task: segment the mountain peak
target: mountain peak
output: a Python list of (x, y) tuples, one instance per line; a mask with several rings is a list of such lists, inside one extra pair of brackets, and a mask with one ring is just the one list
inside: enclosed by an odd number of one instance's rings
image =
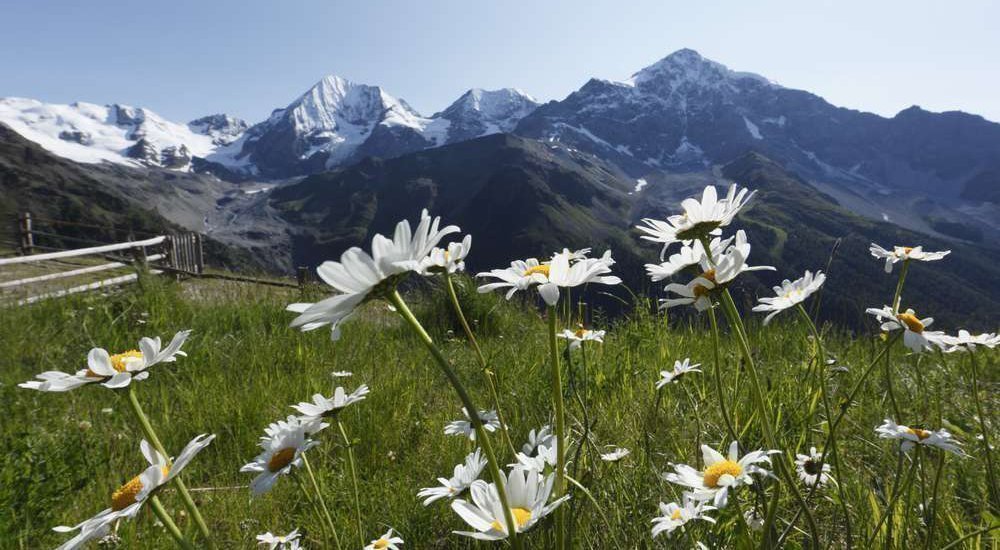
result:
[(442, 112), (435, 114), (434, 118), (450, 120), (449, 141), (473, 138), (489, 134), (511, 132), (519, 121), (533, 111), (540, 104), (529, 95), (517, 88), (504, 88), (496, 90), (487, 90), (476, 88), (469, 90)]
[(742, 80), (749, 80), (758, 82), (767, 86), (777, 86), (774, 82), (756, 73), (734, 71), (722, 64), (704, 57), (693, 49), (684, 48), (674, 52), (634, 74), (628, 82), (638, 87), (651, 83), (667, 82), (674, 88), (686, 82), (705, 87), (715, 87), (719, 84)]

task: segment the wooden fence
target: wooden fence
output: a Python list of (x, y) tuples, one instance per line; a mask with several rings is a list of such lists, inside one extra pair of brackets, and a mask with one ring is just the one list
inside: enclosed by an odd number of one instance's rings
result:
[[(20, 256), (0, 258), (0, 301), (21, 305), (33, 303), (44, 299), (53, 298), (135, 282), (142, 273), (157, 275), (163, 273), (198, 276), (204, 272), (202, 235), (191, 233), (153, 236), (149, 238), (70, 249), (62, 249), (40, 245), (39, 237), (52, 238), (56, 242), (74, 241), (96, 243), (92, 237), (60, 235), (52, 231), (39, 231), (37, 221), (29, 212), (19, 216)], [(65, 221), (43, 220), (51, 227), (62, 225), (107, 229), (91, 225)], [(112, 271), (120, 272), (110, 277), (94, 280), (92, 275)], [(129, 269), (133, 271), (122, 275), (121, 271)], [(10, 299), (13, 292), (22, 294)], [(85, 263), (71, 263), (67, 260), (80, 261)], [(17, 277), (8, 280), (3, 275)], [(49, 252), (35, 253), (40, 250), (50, 250)], [(85, 276), (88, 282), (80, 281)], [(98, 263), (101, 259), (110, 261)]]

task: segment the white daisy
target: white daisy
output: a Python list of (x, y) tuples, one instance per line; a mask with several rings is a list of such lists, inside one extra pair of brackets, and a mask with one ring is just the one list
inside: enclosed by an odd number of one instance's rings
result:
[(990, 349), (994, 348), (1000, 344), (1000, 336), (994, 333), (984, 333), (976, 335), (972, 335), (968, 330), (961, 329), (957, 336), (947, 336), (944, 341), (949, 346), (945, 351), (949, 352), (964, 351), (975, 351), (976, 346), (984, 346)]
[(142, 473), (134, 477), (116, 490), (111, 496), (111, 507), (103, 510), (93, 517), (73, 527), (60, 526), (53, 529), (58, 532), (67, 532), (80, 531), (77, 535), (59, 547), (60, 550), (83, 548), (88, 541), (102, 537), (108, 533), (112, 524), (120, 519), (129, 519), (135, 517), (146, 500), (158, 489), (178, 475), (198, 453), (210, 444), (215, 436), (203, 434), (191, 440), (172, 463), (157, 451), (145, 440), (141, 441), (140, 448), (149, 465)]
[(535, 455), (538, 446), (554, 447), (555, 438), (550, 425), (545, 425), (537, 430), (532, 429), (528, 435), (528, 441), (522, 447), (521, 452), (529, 456)]
[(295, 550), (299, 548), (299, 540), (301, 536), (298, 532), (298, 528), (283, 536), (274, 535), (270, 531), (256, 536), (259, 545), (267, 545), (269, 550)]
[[(467, 437), (472, 441), (476, 441), (476, 433), (469, 419), (468, 411), (463, 406), (462, 411), (466, 419), (449, 422), (445, 427), (444, 432), (447, 435), (458, 435)], [(496, 411), (488, 410), (480, 410), (479, 417), (486, 431), (493, 432), (501, 427)]]
[(703, 372), (696, 367), (700, 367), (700, 363), (690, 364), (690, 358), (686, 358), (682, 361), (676, 360), (672, 371), (660, 371), (661, 378), (656, 383), (656, 388), (660, 389), (668, 384), (677, 382), (683, 375), (692, 372)]
[(770, 311), (764, 320), (764, 325), (768, 324), (775, 315), (802, 302), (821, 287), (825, 280), (825, 275), (819, 270), (814, 276), (808, 269), (803, 276), (795, 281), (783, 280), (780, 286), (773, 287), (776, 297), (761, 297), (759, 305), (752, 308), (754, 312)]
[(933, 323), (933, 318), (919, 319), (911, 308), (902, 313), (896, 313), (891, 306), (885, 306), (881, 309), (870, 308), (865, 311), (873, 315), (880, 321), (884, 321), (880, 326), (883, 331), (889, 332), (900, 329), (904, 329), (903, 342), (906, 347), (917, 353), (936, 347), (944, 349), (948, 347), (948, 337), (944, 332), (924, 330)]
[(335, 378), (339, 378), (348, 377), (352, 376), (354, 374), (350, 371), (335, 371), (330, 373), (331, 377)]
[(166, 348), (161, 348), (161, 341), (159, 337), (152, 338), (144, 337), (139, 342), (139, 348), (112, 355), (102, 348), (91, 348), (87, 358), (88, 368), (80, 370), (73, 374), (56, 371), (47, 371), (36, 376), (37, 380), (20, 383), (19, 387), (51, 392), (64, 392), (92, 383), (100, 383), (106, 387), (115, 389), (127, 387), (133, 380), (139, 381), (146, 379), (149, 375), (148, 369), (159, 363), (174, 362), (177, 356), (187, 355), (180, 348), (189, 336), (190, 330), (177, 332)]
[[(654, 283), (671, 277), (688, 267), (701, 264), (706, 258), (703, 245), (700, 241), (695, 241), (690, 245), (683, 245), (679, 252), (672, 254), (666, 261), (659, 264), (646, 264), (645, 267), (648, 275)], [(716, 236), (710, 243), (711, 258), (719, 257), (731, 243), (733, 238), (722, 239)]]
[(796, 454), (796, 469), (799, 477), (807, 487), (811, 487), (815, 485), (823, 486), (831, 479), (829, 473), (831, 469), (830, 465), (824, 462), (822, 454), (818, 452), (815, 447), (811, 447), (808, 454)]
[(335, 341), (340, 335), (340, 324), (350, 317), (359, 305), (394, 289), (401, 278), (410, 272), (421, 271), (426, 258), (443, 237), (459, 231), (457, 226), (448, 226), (439, 230), (440, 217), (433, 218), (424, 210), (416, 230), (412, 232), (408, 220), (397, 223), (392, 240), (378, 233), (372, 240), (371, 254), (358, 247), (352, 247), (342, 254), (339, 262), (326, 261), (317, 268), (317, 275), (339, 293), (318, 303), (297, 303), (289, 305), (286, 309), (301, 314), (292, 321), (291, 325), (307, 332), (330, 324), (332, 337)]
[(665, 479), (670, 482), (691, 488), (690, 496), (698, 501), (713, 500), (716, 507), (723, 508), (727, 503), (729, 490), (745, 485), (753, 485), (753, 475), (770, 475), (769, 471), (757, 465), (762, 463), (770, 464), (770, 454), (781, 453), (775, 450), (769, 451), (758, 450), (748, 453), (741, 458), (738, 451), (738, 444), (735, 440), (730, 445), (727, 457), (705, 445), (701, 445), (705, 470), (699, 471), (690, 466), (682, 464), (674, 465), (675, 472), (662, 474)]
[(543, 473), (556, 467), (557, 463), (557, 450), (554, 439), (550, 445), (539, 444), (532, 453), (518, 452), (515, 458), (517, 462), (508, 465), (509, 467), (529, 471), (534, 471), (539, 473)]
[(668, 504), (659, 503), (660, 515), (653, 519), (652, 537), (654, 538), (665, 532), (669, 535), (678, 528), (693, 520), (703, 520), (714, 524), (716, 520), (704, 514), (717, 508), (694, 500), (685, 495), (683, 499), (683, 505), (678, 505), (675, 501)]
[(430, 274), (444, 272), (451, 274), (465, 270), (465, 264), (464, 260), (471, 250), (471, 244), (472, 236), (467, 234), (461, 242), (453, 242), (448, 244), (447, 248), (443, 248), (437, 247), (433, 249), (423, 263), (421, 272), (425, 274)]
[(566, 250), (554, 255), (548, 263), (540, 263), (534, 258), (524, 261), (511, 262), (511, 267), (506, 269), (497, 269), (476, 275), (480, 277), (492, 277), (501, 281), (480, 286), (477, 291), (484, 293), (501, 288), (509, 288), (506, 296), (509, 300), (517, 290), (525, 290), (534, 285), (538, 285), (538, 291), (548, 305), (553, 306), (558, 302), (560, 287), (568, 288), (593, 283), (611, 285), (619, 284), (621, 280), (617, 276), (609, 275), (612, 266), (615, 262), (608, 251), (600, 258), (581, 257), (580, 253)]
[(870, 244), (870, 253), (877, 259), (885, 259), (885, 273), (891, 273), (895, 263), (912, 260), (923, 261), (932, 261), (941, 260), (950, 253), (950, 251), (928, 252), (924, 252), (921, 246), (912, 247), (900, 246), (894, 246), (892, 252), (874, 243)]
[(876, 427), (875, 431), (880, 438), (891, 439), (897, 439), (901, 441), (900, 447), (903, 452), (908, 451), (917, 445), (933, 447), (959, 454), (963, 454), (958, 443), (948, 431), (943, 429), (933, 431), (901, 425), (886, 417), (882, 425)]
[(557, 335), (560, 338), (566, 339), (570, 341), (570, 349), (576, 349), (580, 348), (583, 342), (594, 342), (603, 343), (603, 339), (607, 331), (601, 330), (596, 331), (589, 329), (585, 329), (583, 325), (579, 325), (578, 329), (574, 331), (569, 329), (565, 329)]
[(755, 506), (745, 511), (743, 515), (748, 527), (753, 531), (758, 532), (763, 529), (766, 521), (766, 518), (762, 510), (758, 510)]
[[(508, 502), (518, 533), (526, 531), (568, 499), (568, 494), (548, 504), (554, 481), (554, 474), (543, 477), (537, 472), (523, 470), (514, 468), (504, 481)], [(481, 540), (504, 540), (508, 535), (504, 512), (494, 484), (477, 479), (470, 488), (471, 502), (461, 499), (454, 500), (451, 505), (454, 511), (467, 523), (476, 531), (454, 531), (457, 534)]]
[(303, 415), (303, 421), (314, 421), (326, 417), (334, 417), (343, 409), (352, 404), (364, 400), (369, 392), (368, 386), (363, 384), (350, 394), (347, 394), (343, 387), (337, 387), (333, 395), (329, 398), (324, 397), (320, 394), (313, 394), (313, 403), (304, 402), (291, 406)]
[(364, 550), (399, 550), (399, 546), (405, 544), (402, 538), (394, 535), (394, 529), (390, 528), (387, 532), (377, 539), (372, 540), (370, 544), (364, 547)]
[(771, 266), (749, 266), (746, 262), (749, 256), (751, 247), (743, 230), (739, 230), (735, 237), (735, 242), (714, 260), (714, 264), (706, 258), (702, 261), (701, 266), (704, 271), (697, 277), (685, 285), (674, 283), (667, 285), (665, 289), (680, 297), (660, 300), (662, 308), (668, 308), (680, 305), (691, 305), (701, 312), (711, 307), (712, 303), (710, 295), (714, 291), (725, 286), (731, 282), (739, 275), (744, 272), (764, 270), (776, 270)]
[(689, 198), (681, 202), (684, 213), (670, 216), (664, 221), (646, 218), (642, 220), (645, 225), (640, 225), (636, 228), (645, 233), (641, 238), (655, 242), (663, 243), (661, 259), (665, 256), (667, 248), (675, 242), (697, 240), (704, 236), (719, 233), (721, 227), (729, 225), (737, 214), (755, 194), (734, 184), (729, 189), (726, 197), (720, 200), (714, 186), (707, 186), (703, 191), (701, 200)]
[(617, 462), (630, 455), (630, 449), (614, 446), (608, 451), (610, 452), (600, 454), (600, 458), (604, 461), (609, 462)]
[(440, 486), (421, 489), (416, 496), (424, 499), (423, 504), (427, 506), (434, 502), (443, 498), (455, 498), (469, 488), (473, 482), (479, 478), (487, 462), (481, 455), (481, 451), (477, 448), (474, 452), (468, 455), (463, 464), (455, 465), (452, 478), (438, 478)]
[(302, 467), (302, 454), (319, 443), (308, 438), (309, 434), (324, 428), (326, 424), (320, 424), (318, 429), (316, 423), (306, 422), (296, 416), (289, 416), (287, 420), (273, 423), (264, 431), (267, 435), (261, 438), (260, 447), (264, 450), (254, 460), (240, 468), (240, 472), (252, 472), (258, 474), (250, 485), (253, 495), (259, 495), (271, 489), (279, 476), (289, 474), (293, 467)]

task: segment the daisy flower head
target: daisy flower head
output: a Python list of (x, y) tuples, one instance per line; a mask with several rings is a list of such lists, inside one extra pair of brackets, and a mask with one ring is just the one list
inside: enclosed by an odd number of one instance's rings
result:
[(690, 364), (690, 358), (686, 358), (682, 361), (676, 359), (672, 371), (660, 371), (661, 378), (656, 383), (656, 388), (660, 389), (668, 384), (678, 382), (681, 377), (686, 374), (692, 372), (702, 372), (699, 368), (701, 363)]
[(88, 354), (86, 369), (80, 370), (73, 374), (57, 371), (47, 371), (36, 376), (36, 380), (28, 381), (18, 385), (23, 388), (51, 392), (65, 392), (88, 384), (97, 383), (112, 389), (126, 388), (133, 380), (140, 381), (149, 377), (148, 369), (156, 364), (176, 361), (176, 357), (187, 355), (180, 349), (190, 334), (190, 330), (177, 332), (165, 349), (161, 347), (160, 337), (151, 338), (145, 337), (139, 341), (138, 348), (115, 354), (109, 354), (104, 348), (92, 348)]
[(754, 506), (743, 513), (744, 519), (748, 527), (753, 531), (758, 532), (763, 530), (766, 520), (765, 513)]
[(518, 452), (515, 458), (517, 462), (509, 465), (509, 467), (528, 471), (534, 471), (540, 473), (553, 470), (557, 465), (557, 449), (554, 439), (550, 445), (538, 445), (536, 449), (531, 453)]
[(595, 331), (590, 329), (586, 329), (583, 325), (579, 325), (576, 330), (564, 329), (561, 333), (557, 334), (558, 337), (569, 340), (569, 345), (570, 349), (579, 349), (584, 342), (591, 342), (603, 343), (603, 339), (607, 331), (601, 330)]
[(300, 535), (297, 528), (289, 533), (283, 536), (275, 535), (269, 532), (255, 536), (259, 545), (267, 545), (268, 550), (297, 550), (300, 546)]
[(628, 456), (631, 452), (629, 449), (615, 446), (613, 446), (608, 452), (600, 454), (600, 458), (604, 461), (609, 462), (617, 462)]
[(337, 387), (332, 396), (328, 398), (318, 394), (312, 396), (313, 403), (304, 402), (291, 406), (302, 415), (304, 420), (317, 420), (328, 417), (334, 417), (342, 410), (350, 405), (364, 400), (369, 392), (368, 385), (362, 384), (354, 392), (347, 394), (343, 387)]
[(526, 455), (531, 456), (535, 454), (539, 446), (554, 447), (555, 438), (550, 425), (545, 425), (537, 430), (531, 429), (528, 435), (528, 441), (522, 447), (521, 452)]
[[(506, 490), (508, 502), (518, 534), (530, 529), (568, 499), (567, 495), (551, 502), (549, 501), (555, 478), (554, 474), (543, 476), (537, 472), (514, 468), (503, 481)], [(471, 501), (460, 499), (453, 500), (450, 507), (476, 531), (456, 531), (457, 534), (481, 540), (493, 541), (507, 538), (508, 534), (504, 511), (497, 493), (496, 485), (477, 479), (470, 488)]]
[(870, 248), (871, 254), (875, 259), (885, 259), (885, 273), (891, 273), (895, 263), (913, 260), (922, 261), (934, 261), (941, 260), (950, 253), (950, 250), (935, 252), (924, 252), (921, 246), (912, 247), (906, 246), (894, 246), (891, 251), (886, 249), (875, 243), (871, 243)]
[(372, 540), (370, 544), (364, 547), (364, 550), (399, 550), (399, 547), (405, 543), (402, 538), (394, 534), (394, 529), (390, 528), (388, 531), (377, 539)]
[[(679, 252), (673, 254), (659, 264), (646, 264), (645, 267), (648, 275), (653, 282), (658, 282), (671, 277), (688, 267), (698, 265), (708, 258), (701, 241), (695, 241), (690, 245), (683, 245)], [(710, 258), (719, 257), (732, 242), (733, 238), (722, 239), (716, 236), (710, 243)]]
[(302, 453), (319, 444), (308, 437), (318, 429), (316, 423), (304, 422), (296, 416), (289, 416), (287, 421), (280, 421), (272, 424), (265, 430), (266, 436), (262, 437), (259, 445), (263, 450), (254, 460), (241, 467), (240, 471), (258, 474), (250, 485), (253, 496), (257, 496), (271, 489), (280, 476), (289, 474), (293, 467), (302, 467)]
[(992, 349), (1000, 344), (1000, 336), (994, 333), (984, 333), (976, 335), (972, 335), (968, 330), (962, 329), (957, 336), (946, 336), (945, 341), (949, 346), (945, 351), (949, 352), (964, 351), (974, 352), (977, 346), (983, 346)]
[(461, 242), (452, 242), (448, 244), (446, 248), (436, 247), (433, 249), (424, 261), (421, 271), (424, 275), (444, 272), (451, 274), (465, 270), (465, 264), (464, 260), (471, 250), (471, 246), (472, 236), (467, 234)]
[(713, 500), (716, 507), (723, 508), (727, 504), (729, 490), (754, 483), (754, 475), (771, 476), (770, 472), (758, 464), (770, 464), (770, 455), (781, 452), (756, 450), (739, 457), (738, 442), (734, 441), (730, 445), (727, 457), (706, 445), (702, 445), (704, 470), (699, 471), (692, 467), (684, 464), (675, 465), (675, 472), (664, 473), (663, 477), (669, 482), (688, 487), (692, 498), (700, 501)]
[(947, 430), (942, 429), (935, 431), (901, 425), (886, 417), (882, 425), (876, 427), (875, 431), (880, 438), (901, 440), (900, 447), (902, 451), (906, 452), (918, 445), (937, 448), (957, 454), (963, 454), (959, 446), (960, 445)]
[(149, 465), (143, 472), (131, 479), (111, 494), (111, 506), (89, 519), (73, 527), (60, 526), (53, 529), (58, 532), (68, 532), (79, 531), (79, 533), (60, 547), (65, 549), (82, 548), (88, 541), (107, 535), (112, 524), (121, 519), (130, 519), (135, 517), (147, 499), (158, 489), (171, 480), (183, 470), (197, 454), (211, 443), (215, 436), (203, 434), (191, 440), (172, 463), (144, 439), (140, 445), (140, 450)]
[(665, 532), (669, 535), (678, 528), (693, 520), (703, 520), (714, 524), (716, 520), (704, 514), (717, 508), (708, 505), (704, 502), (699, 502), (685, 495), (682, 504), (674, 502), (667, 504), (659, 503), (660, 515), (653, 519), (652, 537), (654, 538)]
[(711, 185), (704, 188), (701, 199), (688, 198), (681, 202), (683, 214), (669, 216), (665, 221), (647, 218), (642, 220), (643, 224), (636, 227), (645, 234), (640, 238), (664, 244), (660, 259), (665, 256), (667, 248), (674, 242), (698, 240), (709, 235), (716, 235), (721, 232), (721, 228), (730, 224), (738, 213), (748, 202), (755, 192), (750, 192), (746, 189), (733, 184), (724, 198), (719, 199), (715, 187)]
[(780, 286), (773, 287), (776, 297), (765, 297), (760, 299), (760, 304), (752, 308), (753, 312), (770, 312), (764, 319), (765, 326), (780, 312), (800, 304), (812, 294), (819, 290), (825, 281), (825, 276), (820, 270), (814, 274), (807, 270), (804, 276), (794, 281), (784, 280)]
[(904, 345), (912, 351), (917, 353), (937, 347), (944, 349), (948, 347), (949, 343), (948, 336), (940, 331), (929, 331), (925, 329), (933, 323), (933, 318), (918, 318), (913, 309), (908, 309), (902, 313), (898, 313), (889, 306), (885, 306), (881, 309), (873, 308), (867, 308), (866, 312), (876, 317), (881, 323), (880, 327), (883, 331), (890, 332), (902, 329)]
[(553, 306), (558, 302), (560, 287), (569, 288), (591, 283), (613, 285), (621, 283), (621, 279), (611, 274), (611, 266), (615, 263), (609, 250), (600, 258), (581, 257), (580, 251), (573, 252), (566, 249), (553, 256), (549, 262), (541, 263), (536, 259), (512, 262), (511, 267), (478, 274), (479, 277), (492, 277), (500, 281), (479, 286), (478, 291), (484, 293), (501, 288), (508, 288), (507, 299), (511, 298), (516, 291), (525, 290), (537, 284), (539, 293), (548, 305)]
[[(444, 432), (447, 435), (453, 435), (464, 436), (472, 441), (476, 441), (476, 433), (469, 418), (468, 412), (463, 406), (462, 411), (466, 419), (449, 422), (445, 427)], [(480, 410), (479, 417), (484, 429), (490, 432), (494, 432), (501, 426), (497, 412), (490, 410)]]
[(795, 463), (798, 476), (808, 488), (817, 485), (822, 486), (827, 484), (831, 478), (829, 474), (831, 469), (830, 465), (824, 462), (822, 453), (817, 452), (816, 447), (811, 447), (808, 454), (797, 454)]
[(451, 499), (457, 497), (469, 488), (475, 480), (479, 478), (487, 462), (481, 455), (481, 450), (477, 448), (474, 452), (469, 454), (463, 464), (455, 465), (452, 478), (438, 478), (439, 486), (421, 489), (416, 496), (424, 499), (423, 505), (427, 506), (436, 501), (445, 498)]
[(391, 239), (379, 234), (373, 236), (370, 254), (358, 247), (349, 248), (341, 256), (339, 261), (326, 261), (317, 268), (317, 275), (338, 293), (317, 303), (295, 303), (287, 306), (286, 310), (301, 314), (292, 321), (291, 326), (306, 331), (330, 325), (332, 339), (337, 340), (340, 336), (340, 325), (352, 315), (358, 306), (372, 299), (380, 298), (393, 291), (403, 277), (412, 272), (421, 272), (430, 253), (445, 236), (460, 231), (457, 226), (440, 227), (440, 217), (431, 218), (425, 209), (416, 228), (412, 231), (408, 220), (399, 221)]

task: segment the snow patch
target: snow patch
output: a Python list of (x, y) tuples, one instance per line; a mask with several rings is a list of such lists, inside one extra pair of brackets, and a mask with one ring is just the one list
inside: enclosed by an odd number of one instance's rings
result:
[(647, 180), (643, 178), (640, 178), (635, 181), (637, 182), (633, 192), (638, 193), (648, 184)]
[(761, 134), (758, 126), (751, 121), (745, 116), (743, 116), (743, 120), (748, 131), (754, 139), (759, 140), (763, 140), (763, 136)]

